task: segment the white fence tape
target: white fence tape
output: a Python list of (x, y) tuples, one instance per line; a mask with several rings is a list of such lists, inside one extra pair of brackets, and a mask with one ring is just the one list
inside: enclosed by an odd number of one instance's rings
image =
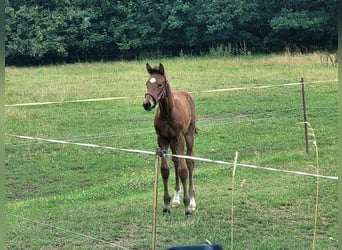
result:
[(11, 107), (28, 106), (37, 106), (42, 105), (57, 104), (70, 103), (89, 102), (102, 101), (119, 100), (123, 99), (127, 99), (130, 97), (108, 97), (104, 98), (87, 99), (77, 100), (64, 101), (48, 102), (44, 102), (26, 103), (16, 104), (4, 105), (7, 107)]
[[(4, 105), (7, 107), (34, 106), (43, 105), (55, 104), (72, 103), (85, 102), (106, 101), (128, 99), (133, 97), (107, 97), (105, 98), (84, 99), (78, 100), (63, 101), (49, 102), (44, 102), (28, 103), (14, 104), (10, 104)], [(188, 92), (192, 94), (199, 93), (213, 93), (218, 92), (235, 91), (242, 90), (257, 89), (261, 89), (279, 87), (296, 85), (300, 85), (303, 83), (299, 82), (295, 82), (297, 83), (289, 83), (274, 85), (253, 86), (249, 87), (241, 87), (229, 88), (210, 90), (204, 90)], [(323, 83), (332, 82), (336, 82), (339, 80), (325, 80), (323, 81), (319, 81), (305, 82), (305, 84), (314, 83)], [(144, 96), (137, 96), (134, 98), (141, 98)]]
[[(106, 146), (102, 146), (94, 144), (84, 143), (72, 142), (63, 140), (51, 139), (38, 138), (27, 136), (20, 135), (6, 134), (6, 136), (9, 136), (22, 139), (32, 140), (46, 142), (62, 144), (67, 144), (79, 146), (96, 148), (112, 150), (127, 152), (134, 153), (154, 155), (157, 153), (155, 152), (135, 149), (129, 149), (121, 148)], [(237, 166), (241, 167), (257, 169), (279, 172), (298, 175), (329, 179), (338, 180), (338, 176), (329, 176), (311, 173), (308, 173), (300, 171), (296, 171), (279, 169), (271, 167), (265, 167), (247, 164), (242, 164), (238, 163)], [(231, 165), (234, 163), (229, 162), (214, 160), (205, 158), (188, 156), (182, 155), (178, 155), (166, 154), (169, 156), (173, 156), (186, 159), (191, 159), (199, 161), (212, 163), (226, 165)]]

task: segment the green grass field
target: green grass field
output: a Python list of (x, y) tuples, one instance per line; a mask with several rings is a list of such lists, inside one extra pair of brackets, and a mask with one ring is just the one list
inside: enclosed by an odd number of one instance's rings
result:
[[(7, 249), (151, 249), (154, 169), (154, 156), (130, 153), (107, 149), (20, 139), (12, 135), (19, 135), (114, 147), (154, 151), (157, 145), (153, 125), (154, 112), (143, 111), (142, 104), (147, 76), (145, 61), (86, 63), (53, 66), (6, 68), (6, 151)], [(236, 151), (239, 152), (238, 163), (296, 171), (333, 176), (337, 176), (337, 81), (337, 67), (322, 64), (319, 53), (305, 55), (277, 55), (222, 58), (198, 57), (184, 57), (171, 59), (149, 60), (151, 64), (163, 63), (172, 89), (182, 89), (191, 92), (196, 105), (198, 134), (195, 139), (195, 156), (217, 160), (232, 162)], [(162, 217), (162, 186), (160, 177), (157, 225), (157, 249), (164, 249), (170, 246), (210, 242), (220, 244), (226, 249), (231, 249), (231, 225), (234, 229), (233, 249), (312, 249), (313, 240), (317, 249), (337, 249), (337, 180), (238, 167), (236, 171), (234, 190), (234, 213), (232, 221), (232, 166), (195, 161), (195, 182), (197, 209), (191, 221), (185, 219), (183, 206), (172, 210), (170, 216)], [(313, 128), (318, 147), (319, 165), (317, 169), (314, 145), (310, 141), (309, 156), (305, 151), (301, 85), (283, 85), (299, 82), (302, 76), (305, 80), (308, 120)], [(319, 185), (317, 232), (314, 240), (314, 227), (317, 180)], [(85, 102), (69, 102), (74, 100), (95, 99), (109, 97), (127, 97), (119, 99)], [(21, 103), (56, 102), (52, 104), (14, 106)], [(170, 189), (173, 189), (174, 172), (170, 160), (171, 172)], [(219, 92), (205, 92), (218, 89), (235, 89)]]

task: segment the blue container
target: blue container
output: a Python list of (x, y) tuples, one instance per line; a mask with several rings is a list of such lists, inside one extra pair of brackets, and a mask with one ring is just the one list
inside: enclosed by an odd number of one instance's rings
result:
[(214, 245), (203, 244), (201, 245), (197, 245), (181, 246), (171, 247), (164, 250), (223, 250), (223, 248), (219, 245), (214, 244)]

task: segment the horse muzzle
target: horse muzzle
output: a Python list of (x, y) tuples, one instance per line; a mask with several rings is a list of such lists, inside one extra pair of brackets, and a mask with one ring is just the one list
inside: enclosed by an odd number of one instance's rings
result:
[(143, 106), (146, 111), (150, 111), (156, 106), (157, 102), (154, 96), (150, 93), (146, 93), (145, 95), (145, 99), (143, 103)]
[(155, 106), (155, 104), (150, 102), (149, 100), (148, 102), (144, 102), (142, 106), (143, 106), (143, 108), (147, 111), (151, 111)]

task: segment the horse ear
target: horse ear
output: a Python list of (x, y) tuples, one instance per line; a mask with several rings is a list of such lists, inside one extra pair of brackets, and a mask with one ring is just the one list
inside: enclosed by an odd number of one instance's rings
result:
[(164, 74), (164, 68), (163, 64), (160, 63), (159, 66), (159, 70), (162, 75)]
[(150, 63), (146, 63), (146, 68), (148, 73), (151, 74), (152, 74), (152, 67), (148, 64)]

